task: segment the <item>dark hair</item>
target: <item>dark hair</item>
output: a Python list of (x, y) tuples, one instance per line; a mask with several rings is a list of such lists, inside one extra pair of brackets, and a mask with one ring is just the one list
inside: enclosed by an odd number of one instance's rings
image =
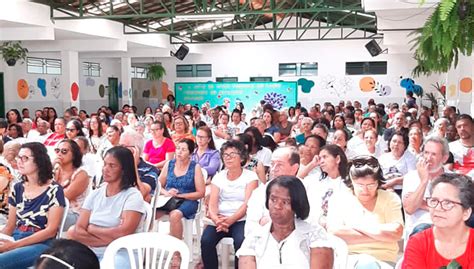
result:
[(272, 188), (275, 185), (282, 187), (287, 189), (289, 193), (291, 201), (291, 209), (295, 214), (298, 219), (305, 220), (309, 215), (310, 207), (307, 195), (306, 190), (301, 180), (294, 176), (283, 175), (271, 180), (266, 189), (266, 198), (265, 205), (268, 210), (269, 200)]
[(235, 115), (235, 113), (239, 115), (239, 118), (241, 116), (242, 112), (241, 110), (240, 112), (240, 110), (236, 108), (236, 109), (233, 110), (231, 114), (232, 117), (234, 113)]
[(188, 144), (187, 145), (188, 149), (190, 153), (190, 155), (194, 152), (195, 146), (195, 144), (193, 140), (187, 138), (183, 138), (183, 139), (178, 140), (176, 144), (176, 145), (182, 143)]
[[(63, 261), (72, 266), (76, 269), (100, 269), (100, 265), (99, 261), (97, 257), (91, 249), (79, 242), (74, 240), (64, 239), (58, 239), (53, 241), (51, 247), (44, 251), (42, 254), (45, 254), (53, 256)], [(40, 256), (36, 261), (35, 268), (42, 269), (63, 269), (67, 267), (59, 262), (53, 259), (46, 256)]]
[[(384, 183), (383, 171), (378, 161), (375, 157), (367, 155), (361, 155), (354, 158), (349, 164), (349, 172), (348, 174), (350, 179), (353, 180), (356, 178), (359, 178), (368, 176), (372, 176), (376, 180), (378, 184), (379, 189)], [(350, 188), (353, 189), (352, 181), (345, 181), (346, 185)]]
[(329, 132), (330, 124), (331, 126), (330, 121), (325, 118), (318, 118), (313, 121), (313, 124), (311, 129), (313, 129), (318, 125), (319, 128), (323, 128), (324, 127), (319, 127), (319, 126), (323, 125), (327, 128), (324, 129), (328, 131), (326, 132)]
[(404, 151), (406, 151), (409, 145), (409, 140), (408, 135), (406, 131), (399, 130), (394, 132), (393, 132), (391, 136), (389, 137), (388, 142), (388, 152), (391, 152), (390, 145), (390, 143), (394, 136), (397, 135), (402, 137), (404, 144)]
[(11, 127), (15, 127), (18, 135), (18, 137), (23, 137), (23, 135), (24, 137), (22, 128), (19, 124), (15, 123), (10, 124), (8, 127), (8, 131)]
[(317, 135), (310, 135), (306, 137), (305, 140), (304, 144), (306, 144), (306, 140), (307, 142), (308, 140), (313, 138), (317, 140), (319, 144), (320, 149), (321, 148), (325, 146), (326, 144), (326, 142), (321, 136)]
[(215, 144), (213, 140), (212, 131), (207, 125), (206, 125), (199, 127), (197, 131), (202, 131), (206, 132), (206, 134), (209, 138), (210, 139), (208, 144), (208, 148), (214, 150), (216, 149)]
[(22, 145), (19, 149), (28, 149), (32, 152), (33, 160), (37, 167), (38, 179), (39, 184), (42, 185), (46, 184), (53, 176), (53, 169), (51, 161), (46, 148), (42, 143), (36, 142), (29, 142)]
[(438, 184), (443, 183), (449, 184), (453, 186), (458, 189), (459, 193), (459, 199), (461, 204), (464, 209), (474, 208), (474, 183), (471, 178), (465, 175), (454, 173), (443, 173), (434, 180), (431, 185), (430, 189), (430, 194), (432, 194), (434, 189)]
[(16, 114), (17, 118), (17, 123), (18, 123), (22, 122), (22, 118), (18, 110), (16, 109), (10, 109), (6, 114), (6, 118), (9, 124), (15, 123), (13, 122), (9, 122), (8, 115), (10, 112), (14, 112)]
[[(102, 119), (96, 114), (91, 116), (91, 122), (93, 118), (97, 118), (96, 119), (98, 123), (98, 137), (101, 137), (103, 135), (102, 124)], [(89, 123), (89, 137), (91, 137), (93, 136), (93, 132), (91, 128), (90, 127), (91, 123)]]
[[(340, 176), (342, 180), (346, 183), (348, 179), (348, 161), (346, 156), (343, 150), (338, 146), (334, 144), (330, 144), (323, 147), (322, 147), (320, 151), (326, 150), (324, 151), (326, 151), (335, 158), (338, 156), (340, 157), (340, 162), (338, 166), (338, 171)], [(322, 178), (323, 178), (327, 177), (327, 173), (323, 171), (322, 174)]]
[(473, 121), (473, 120), (471, 116), (467, 114), (463, 114), (459, 115), (456, 119), (456, 122), (462, 120), (468, 120), (472, 125)]
[(6, 128), (8, 127), (8, 123), (6, 119), (0, 118), (0, 128)]
[(72, 163), (73, 167), (77, 169), (78, 168), (82, 165), (82, 158), (83, 156), (78, 145), (74, 140), (68, 139), (62, 139), (57, 145), (59, 146), (60, 143), (66, 143), (70, 146), (72, 154)]
[(334, 122), (336, 118), (337, 118), (341, 119), (343, 124), (343, 128), (345, 128), (346, 124), (345, 123), (345, 119), (343, 115), (337, 114), (339, 115), (335, 115), (333, 119), (332, 125), (334, 126), (332, 126), (335, 130)]
[(110, 155), (116, 159), (120, 163), (122, 171), (121, 183), (120, 184), (121, 190), (127, 189), (131, 187), (137, 186), (137, 177), (136, 168), (134, 163), (134, 159), (133, 155), (131, 151), (125, 147), (121, 146), (116, 146), (111, 148), (106, 152), (105, 156)]
[(246, 128), (244, 133), (251, 133), (253, 138), (254, 145), (257, 151), (261, 150), (262, 148), (263, 138), (260, 132), (256, 127), (253, 126)]
[(166, 126), (165, 122), (163, 121), (154, 121), (152, 124), (158, 125), (160, 129), (163, 129), (163, 136), (168, 138), (171, 139), (171, 135), (170, 135), (167, 127)]
[(249, 157), (247, 149), (246, 149), (244, 144), (242, 142), (235, 140), (229, 140), (222, 145), (220, 152), (222, 161), (224, 161), (223, 155), (225, 150), (230, 149), (228, 148), (233, 148), (237, 149), (240, 155), (241, 161), (241, 166), (243, 167), (247, 162)]
[(86, 116), (88, 119), (89, 117), (89, 116), (86, 110), (80, 110), (79, 113), (80, 115), (81, 112), (87, 115)]
[[(291, 106), (290, 108), (289, 106), (288, 112), (288, 116), (292, 117), (295, 115), (295, 108)], [(292, 114), (294, 115), (292, 116), (291, 114)], [(292, 113), (291, 112), (292, 110)]]
[(241, 142), (247, 147), (247, 151), (249, 152), (252, 152), (253, 146), (253, 142), (252, 137), (248, 134), (244, 133), (241, 133), (236, 135), (236, 137), (239, 139), (237, 140)]
[(369, 117), (366, 117), (361, 120), (361, 125), (360, 123), (361, 127), (363, 123), (368, 120), (369, 121), (372, 123), (372, 127), (375, 128), (376, 128), (377, 124), (376, 124), (375, 120)]
[(76, 119), (74, 119), (70, 121), (74, 126), (77, 131), (78, 131), (77, 136), (85, 136), (85, 135), (82, 129), (83, 127), (82, 123), (80, 123), (82, 122)]

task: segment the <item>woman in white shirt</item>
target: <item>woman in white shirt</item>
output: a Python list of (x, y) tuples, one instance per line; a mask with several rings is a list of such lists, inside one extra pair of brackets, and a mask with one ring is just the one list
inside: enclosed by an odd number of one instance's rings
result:
[(239, 266), (243, 268), (328, 268), (333, 268), (333, 251), (327, 237), (326, 231), (319, 225), (312, 225), (304, 221), (309, 216), (309, 203), (304, 186), (299, 179), (293, 176), (280, 176), (270, 182), (266, 189), (266, 207), (269, 211), (271, 221), (264, 226), (254, 230), (247, 236), (237, 254), (239, 257)]
[[(237, 251), (240, 247), (244, 239), (244, 234), (245, 218), (247, 207), (247, 203), (253, 190), (257, 187), (258, 176), (252, 171), (247, 170), (242, 168), (247, 163), (248, 155), (246, 148), (242, 142), (232, 140), (223, 144), (221, 150), (221, 156), (226, 168), (214, 176), (211, 186), (211, 191), (209, 205), (209, 216), (214, 224), (206, 227), (201, 238), (201, 252), (204, 268), (218, 268), (218, 262), (216, 246), (221, 239), (225, 237), (232, 237), (234, 241), (234, 249)], [(237, 257), (235, 262), (238, 263)]]

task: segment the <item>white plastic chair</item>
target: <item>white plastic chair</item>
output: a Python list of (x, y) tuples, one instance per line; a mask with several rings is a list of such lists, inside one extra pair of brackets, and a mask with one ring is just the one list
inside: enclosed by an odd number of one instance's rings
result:
[(234, 242), (232, 237), (223, 237), (219, 243), (221, 246), (221, 267), (222, 269), (226, 269), (229, 268), (230, 259), (229, 258), (231, 254), (231, 248), (233, 248), (233, 244)]
[(183, 241), (168, 235), (150, 232), (147, 233), (141, 233), (133, 234), (116, 239), (106, 248), (101, 264), (101, 268), (115, 268), (115, 256), (120, 249), (126, 249), (130, 260), (131, 269), (137, 269), (137, 264), (139, 269), (169, 268), (174, 252), (179, 252), (181, 259), (180, 269), (188, 268), (189, 264), (189, 249)]
[(148, 232), (150, 230), (152, 221), (153, 219), (154, 213), (153, 215), (152, 205), (146, 202), (144, 202), (145, 214), (146, 214), (145, 216), (143, 230), (144, 232)]
[(62, 238), (64, 230), (64, 228), (68, 213), (70, 205), (69, 201), (67, 198), (63, 198), (65, 199), (65, 205), (63, 214), (60, 225), (58, 232), (56, 236), (57, 240), (58, 239)]
[(328, 234), (328, 238), (331, 243), (334, 247), (334, 267), (332, 268), (339, 269), (346, 269), (348, 256), (348, 247), (345, 241), (342, 239), (334, 235), (330, 234)]

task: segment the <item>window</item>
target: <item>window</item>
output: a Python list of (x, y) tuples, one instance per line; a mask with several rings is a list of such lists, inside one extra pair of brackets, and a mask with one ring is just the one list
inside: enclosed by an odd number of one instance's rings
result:
[(387, 63), (388, 62), (385, 61), (381, 62), (346, 62), (346, 75), (383, 75), (387, 74)]
[(101, 68), (100, 63), (85, 62), (84, 61), (82, 66), (83, 68), (83, 74), (84, 76), (95, 77), (100, 77), (101, 72)]
[(197, 64), (195, 65), (177, 65), (176, 67), (176, 71), (177, 77), (211, 77), (212, 75), (212, 65), (210, 64)]
[(279, 64), (279, 76), (317, 76), (318, 72), (318, 63), (311, 62), (309, 63), (283, 63)]
[(134, 78), (147, 78), (147, 75), (148, 69), (143, 67), (136, 67), (132, 66), (131, 77)]
[(253, 82), (272, 82), (272, 77), (250, 77), (250, 81)]
[(37, 57), (27, 57), (27, 71), (28, 73), (37, 74), (43, 74), (60, 75), (61, 73), (61, 60), (57, 59), (35, 58)]
[(216, 77), (216, 82), (238, 82), (238, 77)]

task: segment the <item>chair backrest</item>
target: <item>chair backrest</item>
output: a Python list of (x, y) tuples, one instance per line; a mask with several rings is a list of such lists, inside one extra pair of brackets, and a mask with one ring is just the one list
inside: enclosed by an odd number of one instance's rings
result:
[(115, 254), (121, 249), (126, 249), (130, 260), (131, 269), (165, 268), (169, 268), (174, 252), (179, 252), (181, 259), (180, 269), (188, 268), (189, 264), (189, 250), (187, 246), (183, 241), (169, 235), (157, 233), (141, 233), (133, 234), (116, 239), (106, 248), (101, 264), (101, 268), (115, 268)]
[(208, 177), (208, 173), (206, 169), (202, 168), (201, 168), (203, 176), (204, 182), (206, 182)]
[(154, 214), (153, 213), (152, 205), (147, 202), (144, 202), (145, 214), (146, 214), (145, 217), (143, 230), (144, 232), (148, 232), (149, 231)]
[(332, 268), (339, 269), (345, 269), (347, 265), (348, 253), (348, 247), (345, 241), (342, 239), (334, 235), (330, 234), (328, 234), (328, 238), (331, 243), (334, 247), (334, 267)]
[(70, 205), (69, 201), (65, 196), (65, 205), (63, 214), (60, 225), (58, 232), (56, 236), (57, 240), (58, 239), (62, 238), (64, 227), (67, 217)]

